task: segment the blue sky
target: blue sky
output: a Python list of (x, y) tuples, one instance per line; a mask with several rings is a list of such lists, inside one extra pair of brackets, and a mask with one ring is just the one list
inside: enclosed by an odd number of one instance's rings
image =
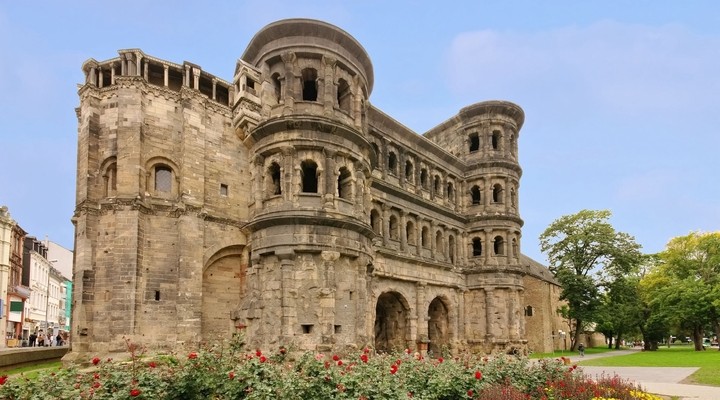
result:
[(546, 261), (538, 247), (538, 236), (556, 218), (585, 209), (610, 209), (614, 228), (633, 235), (646, 253), (661, 251), (670, 238), (697, 230), (712, 231), (720, 227), (720, 180), (717, 176), (720, 154), (720, 1), (490, 1), (442, 2), (400, 1), (201, 1), (127, 0), (120, 2), (77, 1), (1, 2), (0, 12), (0, 205), (7, 205), (14, 219), (29, 233), (72, 249), (75, 194), (77, 84), (83, 81), (80, 65), (88, 58), (103, 60), (117, 56), (117, 49), (140, 48), (147, 54), (174, 62), (190, 61), (229, 81), (236, 61), (256, 31), (277, 19), (301, 17), (325, 20), (349, 32), (365, 47), (374, 65), (375, 83), (370, 103), (420, 134), (454, 115), (463, 107), (479, 101), (495, 99), (514, 101), (526, 111), (526, 121), (519, 138), (519, 157), (524, 170), (519, 193), (523, 229), (522, 252), (540, 261)]

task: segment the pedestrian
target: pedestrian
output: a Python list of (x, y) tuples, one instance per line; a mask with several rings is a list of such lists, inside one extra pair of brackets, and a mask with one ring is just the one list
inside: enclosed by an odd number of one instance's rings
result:
[(36, 344), (37, 336), (34, 332), (29, 335), (29, 347), (34, 347)]
[(580, 343), (578, 347), (578, 350), (581, 357), (584, 357), (585, 349), (585, 347), (583, 343)]
[(59, 332), (56, 338), (56, 344), (57, 346), (61, 346), (62, 344), (62, 337), (60, 333)]

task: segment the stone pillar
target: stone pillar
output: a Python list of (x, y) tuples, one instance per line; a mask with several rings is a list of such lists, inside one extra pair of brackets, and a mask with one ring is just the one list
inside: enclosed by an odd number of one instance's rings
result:
[(484, 288), (485, 295), (486, 327), (486, 338), (490, 339), (494, 338), (495, 334), (493, 326), (494, 321), (493, 316), (495, 312), (494, 289), (492, 288)]
[(110, 84), (113, 85), (115, 84), (115, 64), (113, 63), (112, 62), (110, 68), (111, 76), (111, 80)]
[(426, 283), (422, 282), (416, 282), (416, 308), (417, 330), (417, 346), (423, 356), (427, 355), (429, 341), (428, 324), (429, 319), (428, 312), (426, 305)]
[(387, 179), (387, 173), (388, 175), (387, 166), (388, 157), (387, 140), (383, 137), (380, 138), (381, 144), (381, 155), (379, 155), (378, 166), (381, 170), (382, 174), (382, 179), (385, 180)]
[(135, 53), (135, 75), (137, 76), (141, 76), (142, 71), (141, 66), (142, 55), (139, 53)]
[(294, 161), (295, 148), (291, 146), (282, 147), (281, 179), (282, 194), (285, 201), (292, 201), (298, 194), (293, 192), (293, 181), (294, 175), (293, 175), (295, 159)]
[(146, 62), (144, 65), (143, 72), (143, 76), (146, 82), (148, 81), (149, 73), (149, 63)]
[(417, 256), (422, 256), (422, 244), (421, 246), (422, 238), (422, 220), (423, 219), (418, 216), (416, 219), (415, 223), (416, 235), (415, 241), (416, 251)]
[(120, 59), (121, 71), (120, 75), (124, 77), (127, 73), (127, 65), (126, 54), (121, 54)]
[(400, 212), (400, 220), (399, 224), (400, 224), (399, 228), (400, 232), (400, 248), (404, 253), (407, 249), (407, 234), (406, 213), (403, 209)]
[(188, 65), (184, 65), (185, 73), (184, 75), (183, 86), (188, 87), (190, 87), (190, 71), (191, 67)]
[(169, 85), (169, 65), (165, 64), (163, 65), (164, 75), (164, 87), (168, 87)]
[(86, 82), (92, 85), (97, 86), (97, 75), (95, 66), (91, 66), (87, 77)]
[(217, 79), (218, 78), (214, 77), (212, 79), (212, 100), (216, 101), (216, 93)]
[(254, 167), (252, 171), (253, 175), (254, 175), (252, 191), (253, 195), (255, 210), (259, 212), (263, 207), (263, 185), (265, 177), (264, 170), (264, 156), (256, 155), (254, 159)]
[(402, 148), (398, 148), (398, 176), (399, 182), (401, 187), (404, 188), (406, 187), (405, 164), (405, 159), (406, 157), (405, 152)]
[(103, 88), (104, 86), (104, 79), (102, 67), (98, 67), (98, 84), (99, 88)]
[(507, 323), (508, 329), (508, 338), (512, 340), (519, 340), (519, 330), (520, 322), (519, 307), (517, 295), (517, 291), (512, 289), (507, 289), (508, 302), (508, 313), (507, 311), (508, 319)]
[(318, 95), (321, 100), (323, 104), (323, 111), (325, 116), (332, 116), (333, 114), (337, 96), (333, 95), (338, 91), (334, 82), (334, 73), (337, 60), (331, 57), (323, 56), (323, 66), (324, 66), (322, 82), (322, 91), (320, 91), (321, 86), (319, 81), (318, 87), (319, 91)]
[(287, 248), (280, 251), (275, 251), (280, 261), (281, 275), (281, 315), (280, 328), (281, 336), (290, 337), (293, 335), (293, 327), (294, 323), (297, 318), (297, 312), (295, 308), (294, 295), (296, 291), (295, 284), (294, 268), (295, 264), (295, 255), (292, 249)]
[(280, 95), (284, 100), (284, 107), (283, 111), (284, 115), (290, 114), (294, 111), (295, 91), (295, 85), (296, 81), (294, 69), (295, 69), (296, 56), (294, 52), (286, 52), (281, 55), (281, 57), (285, 67), (285, 84), (281, 86), (285, 93)]
[(488, 228), (483, 230), (485, 238), (484, 255), (485, 265), (489, 265), (490, 263), (490, 255), (494, 250), (493, 241), (492, 243), (491, 236), (491, 232)]
[(340, 257), (340, 253), (335, 251), (322, 251), (320, 255), (323, 262), (323, 287), (320, 291), (320, 313), (321, 333), (323, 337), (323, 342), (332, 340), (334, 333), (336, 301), (336, 296), (337, 290), (335, 276), (335, 264)]
[(382, 204), (382, 208), (383, 218), (382, 222), (383, 226), (382, 225), (383, 237), (383, 245), (388, 247), (390, 227), (389, 225), (390, 215), (390, 207), (386, 204)]
[(438, 250), (436, 247), (436, 231), (437, 225), (435, 221), (433, 220), (430, 225), (431, 225), (429, 238), (430, 242), (430, 246), (431, 256), (432, 259), (436, 259), (436, 253)]
[(199, 90), (200, 89), (199, 84), (199, 80), (201, 72), (201, 69), (197, 68), (192, 68), (193, 82), (193, 88), (197, 90)]
[(325, 155), (325, 181), (324, 208), (334, 208), (334, 199), (338, 189), (337, 185), (339, 174), (336, 167), (335, 156), (336, 152), (325, 148), (323, 151)]

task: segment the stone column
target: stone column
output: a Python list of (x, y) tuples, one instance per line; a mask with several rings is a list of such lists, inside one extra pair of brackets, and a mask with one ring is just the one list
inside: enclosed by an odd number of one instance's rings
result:
[(148, 81), (149, 73), (149, 63), (146, 62), (144, 65), (143, 72), (143, 76), (146, 82)]
[(323, 111), (325, 116), (332, 116), (334, 111), (334, 107), (336, 100), (336, 96), (333, 96), (337, 90), (334, 80), (334, 73), (337, 60), (331, 57), (323, 56), (323, 61), (324, 69), (322, 82), (324, 83), (322, 86), (322, 93), (320, 90), (321, 88), (319, 83), (318, 86), (319, 91), (318, 95), (323, 103)]
[(390, 215), (390, 207), (386, 204), (382, 204), (382, 212), (383, 218), (382, 222), (383, 240), (383, 245), (388, 247), (389, 239), (389, 235), (390, 229), (389, 225)]
[(492, 339), (495, 335), (493, 324), (494, 321), (493, 316), (495, 312), (494, 289), (492, 288), (484, 288), (485, 295), (486, 315), (486, 339)]
[(291, 201), (298, 195), (294, 191), (293, 181), (294, 177), (293, 173), (294, 169), (295, 159), (294, 160), (295, 151), (294, 147), (287, 146), (282, 148), (281, 178), (282, 194), (285, 201)]
[(264, 170), (264, 156), (256, 155), (254, 159), (254, 166), (253, 173), (254, 171), (253, 188), (253, 195), (255, 206), (255, 210), (259, 212), (263, 207), (263, 192), (264, 190), (263, 185), (265, 177)]
[(422, 223), (423, 219), (422, 218), (418, 216), (416, 219), (416, 243), (415, 241), (416, 248), (416, 252), (417, 256), (422, 256)]
[(334, 200), (338, 189), (337, 185), (339, 174), (336, 167), (335, 156), (336, 152), (328, 149), (323, 150), (325, 157), (325, 185), (324, 204), (324, 208), (334, 208)]
[(115, 84), (115, 63), (111, 63), (110, 66), (111, 77), (111, 81), (110, 84), (113, 85)]
[(105, 87), (104, 86), (104, 79), (102, 67), (98, 67), (98, 86), (101, 88)]
[(433, 220), (430, 225), (431, 226), (430, 231), (430, 235), (429, 241), (430, 239), (430, 245), (431, 257), (434, 261), (436, 258), (436, 253), (438, 250), (436, 247), (436, 231), (437, 225), (435, 221)]
[(324, 283), (323, 287), (320, 291), (320, 313), (321, 333), (323, 336), (323, 342), (332, 340), (334, 333), (336, 298), (335, 262), (340, 258), (340, 253), (335, 251), (321, 251), (321, 258), (323, 261), (323, 279)]
[(290, 338), (293, 334), (293, 327), (297, 317), (297, 312), (295, 308), (294, 293), (296, 293), (294, 268), (295, 264), (295, 255), (292, 249), (287, 248), (275, 253), (280, 260), (281, 286), (281, 312), (280, 331), (282, 336)]
[(215, 101), (216, 101), (216, 95), (217, 79), (218, 78), (214, 77), (212, 79), (212, 100)]
[(193, 78), (193, 88), (197, 90), (199, 90), (200, 89), (199, 84), (199, 80), (201, 72), (201, 69), (197, 68), (192, 68)]
[(184, 75), (183, 86), (188, 87), (190, 87), (190, 71), (191, 67), (188, 65), (184, 65), (185, 73)]
[(429, 319), (428, 312), (426, 305), (426, 283), (422, 282), (418, 282), (416, 285), (416, 307), (417, 329), (417, 346), (423, 356), (426, 356), (429, 342), (428, 323)]
[(169, 65), (165, 64), (163, 65), (164, 75), (164, 87), (166, 87), (166, 89), (169, 85)]
[(407, 240), (407, 234), (406, 213), (403, 209), (400, 212), (400, 223), (399, 221), (400, 227), (400, 247), (401, 251), (406, 252), (408, 243)]
[(485, 234), (485, 239), (484, 254), (485, 264), (486, 266), (490, 264), (490, 255), (494, 250), (493, 242), (491, 240), (491, 231), (488, 229), (484, 229), (483, 231)]
[(294, 69), (295, 69), (296, 56), (294, 52), (286, 52), (281, 55), (281, 57), (285, 67), (285, 84), (281, 86), (285, 93), (280, 95), (284, 100), (284, 105), (283, 114), (285, 115), (290, 114), (294, 111), (295, 91), (295, 85), (296, 81)]
[(405, 152), (402, 148), (398, 148), (398, 177), (400, 185), (403, 188), (407, 187), (406, 186), (405, 165), (405, 161), (406, 157)]
[(387, 140), (383, 137), (380, 138), (381, 144), (381, 150), (380, 148), (381, 155), (378, 155), (380, 159), (378, 163), (382, 173), (382, 179), (385, 180), (387, 179), (387, 173), (388, 175), (387, 166), (388, 157)]
[(141, 65), (142, 55), (139, 53), (135, 53), (135, 61), (136, 65), (135, 70), (135, 75), (137, 76), (141, 76), (142, 70)]

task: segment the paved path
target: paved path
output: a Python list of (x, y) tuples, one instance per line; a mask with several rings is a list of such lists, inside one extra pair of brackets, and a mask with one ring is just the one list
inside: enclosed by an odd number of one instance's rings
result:
[[(660, 395), (675, 396), (684, 400), (720, 400), (720, 387), (686, 384), (679, 383), (696, 371), (697, 367), (605, 367), (581, 366), (580, 368), (588, 375), (592, 377), (607, 376), (618, 376), (636, 382), (647, 392)], [(567, 356), (574, 363), (591, 359), (631, 354), (640, 350), (624, 350), (605, 353), (587, 355), (581, 358), (577, 353)]]

